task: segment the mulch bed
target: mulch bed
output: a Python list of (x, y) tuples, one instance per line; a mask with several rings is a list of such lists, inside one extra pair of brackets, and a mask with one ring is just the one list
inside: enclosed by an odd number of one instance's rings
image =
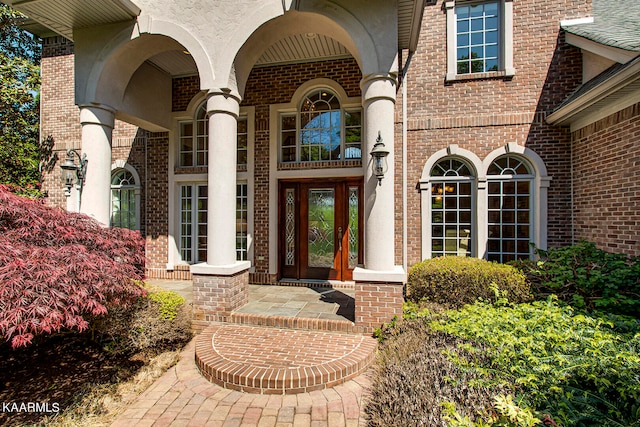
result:
[(39, 424), (44, 417), (55, 415), (56, 409), (63, 411), (84, 391), (93, 385), (120, 382), (129, 378), (144, 365), (144, 361), (109, 354), (92, 342), (83, 334), (67, 334), (39, 339), (28, 347), (14, 350), (6, 343), (0, 344), (0, 425), (6, 426), (13, 425)]

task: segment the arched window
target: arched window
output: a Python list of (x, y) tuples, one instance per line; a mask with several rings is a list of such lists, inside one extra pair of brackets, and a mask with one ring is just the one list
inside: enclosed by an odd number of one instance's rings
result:
[(139, 185), (133, 173), (125, 168), (119, 168), (112, 173), (111, 186), (111, 226), (132, 229), (132, 230), (139, 229), (138, 218), (138, 206), (137, 193), (139, 190)]
[(532, 166), (522, 158), (518, 156), (509, 154), (496, 158), (487, 169), (487, 178), (488, 212), (487, 259), (493, 261), (506, 262), (518, 259), (528, 259), (531, 255), (530, 243), (533, 239), (533, 220), (534, 212), (532, 204), (533, 199), (532, 195), (535, 176)]
[(471, 256), (472, 252), (474, 235), (473, 230), (473, 211), (474, 177), (470, 167), (459, 159), (450, 157), (441, 160), (432, 167), (430, 174), (431, 196), (431, 253), (433, 257), (450, 255)]
[(312, 90), (304, 96), (299, 106), (297, 113), (284, 113), (280, 115), (280, 163), (305, 162), (338, 161), (344, 159), (361, 159), (361, 109), (344, 110), (341, 106), (340, 101), (334, 92), (326, 88)]

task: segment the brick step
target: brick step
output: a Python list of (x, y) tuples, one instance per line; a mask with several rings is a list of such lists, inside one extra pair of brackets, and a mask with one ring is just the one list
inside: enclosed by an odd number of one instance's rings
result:
[(294, 329), (335, 332), (362, 334), (364, 330), (363, 326), (358, 326), (348, 320), (325, 319), (281, 316), (265, 315), (261, 314), (233, 312), (228, 319), (228, 323), (247, 325), (273, 327), (289, 329)]
[(324, 389), (340, 384), (362, 373), (372, 363), (377, 347), (377, 341), (370, 336), (342, 333), (254, 326), (224, 323), (210, 325), (197, 336), (195, 354), (196, 364), (203, 376), (212, 382), (226, 388), (250, 393), (271, 394), (292, 394)]

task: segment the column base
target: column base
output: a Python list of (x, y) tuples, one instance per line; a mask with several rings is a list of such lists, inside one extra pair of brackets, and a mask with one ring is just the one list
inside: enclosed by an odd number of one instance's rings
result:
[(401, 266), (396, 266), (392, 271), (377, 271), (358, 268), (354, 270), (353, 277), (355, 281), (355, 325), (363, 327), (365, 333), (372, 333), (375, 329), (392, 320), (394, 316), (400, 317), (402, 313), (404, 300), (403, 294), (404, 284), (406, 283), (407, 275)]
[(220, 266), (214, 266), (203, 263), (191, 266), (193, 287), (194, 320), (209, 322), (213, 321), (224, 322), (228, 320), (232, 312), (248, 303), (248, 283), (250, 262), (244, 261), (230, 265)]

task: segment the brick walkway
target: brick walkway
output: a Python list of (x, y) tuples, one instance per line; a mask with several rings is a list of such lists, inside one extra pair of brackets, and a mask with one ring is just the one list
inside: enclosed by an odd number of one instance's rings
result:
[(195, 339), (185, 349), (178, 364), (169, 370), (135, 400), (123, 414), (113, 423), (111, 427), (150, 426), (181, 426), (268, 427), (353, 427), (366, 425), (363, 415), (363, 398), (370, 383), (369, 374), (365, 373), (353, 379), (332, 388), (291, 395), (271, 395), (246, 393), (225, 389), (206, 380), (198, 371), (194, 362)]

